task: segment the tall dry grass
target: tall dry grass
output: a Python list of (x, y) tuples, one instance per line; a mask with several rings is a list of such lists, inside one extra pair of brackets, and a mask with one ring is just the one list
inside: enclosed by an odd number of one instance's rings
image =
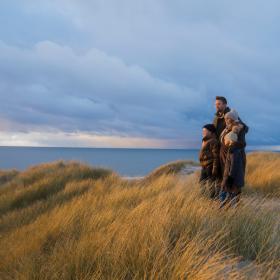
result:
[(246, 185), (250, 191), (251, 190), (274, 196), (280, 197), (280, 153), (266, 152), (256, 152), (254, 153), (250, 153), (247, 157)]
[(270, 209), (259, 207), (263, 200), (257, 198), (244, 200), (239, 208), (222, 211), (218, 209), (217, 205), (200, 195), (196, 174), (183, 179), (178, 176), (161, 174), (147, 180), (127, 181), (108, 170), (92, 168), (76, 163), (66, 163), (60, 162), (39, 166), (17, 175), (0, 187), (0, 279), (279, 279), (280, 249), (280, 232), (279, 217)]

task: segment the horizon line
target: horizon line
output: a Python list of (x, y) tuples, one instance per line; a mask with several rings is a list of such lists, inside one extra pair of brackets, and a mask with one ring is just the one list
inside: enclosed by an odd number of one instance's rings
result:
[[(201, 148), (199, 147), (173, 147), (175, 148), (169, 147), (171, 148), (165, 147), (167, 148), (159, 147), (103, 147), (83, 146), (37, 146), (23, 145), (19, 146), (13, 145), (0, 145), (0, 148), (55, 148), (60, 149), (58, 148), (69, 149), (119, 149), (136, 150), (134, 149), (141, 150), (198, 150)], [(245, 150), (275, 151), (280, 151), (280, 145), (248, 145)]]

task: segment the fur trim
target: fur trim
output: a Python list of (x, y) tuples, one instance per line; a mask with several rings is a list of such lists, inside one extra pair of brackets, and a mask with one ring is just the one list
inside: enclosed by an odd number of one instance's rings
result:
[(240, 123), (235, 124), (232, 128), (232, 132), (237, 133), (238, 134), (244, 127), (244, 125)]

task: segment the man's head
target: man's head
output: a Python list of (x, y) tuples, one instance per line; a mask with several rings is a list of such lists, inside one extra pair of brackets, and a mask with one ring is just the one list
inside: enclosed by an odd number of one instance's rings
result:
[(216, 107), (216, 111), (218, 112), (222, 112), (226, 109), (227, 105), (227, 99), (225, 97), (221, 96), (216, 96), (215, 107)]

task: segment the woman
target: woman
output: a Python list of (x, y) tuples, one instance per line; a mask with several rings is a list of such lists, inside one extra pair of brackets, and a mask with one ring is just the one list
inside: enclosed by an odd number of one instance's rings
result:
[(226, 127), (221, 134), (220, 139), (221, 146), (220, 149), (220, 161), (223, 178), (221, 186), (222, 190), (220, 194), (221, 207), (231, 200), (238, 203), (241, 191), (241, 188), (244, 184), (245, 169), (246, 165), (246, 161), (245, 146), (246, 146), (245, 137), (246, 132), (242, 123), (240, 123), (238, 113), (234, 110), (232, 110), (225, 115)]

